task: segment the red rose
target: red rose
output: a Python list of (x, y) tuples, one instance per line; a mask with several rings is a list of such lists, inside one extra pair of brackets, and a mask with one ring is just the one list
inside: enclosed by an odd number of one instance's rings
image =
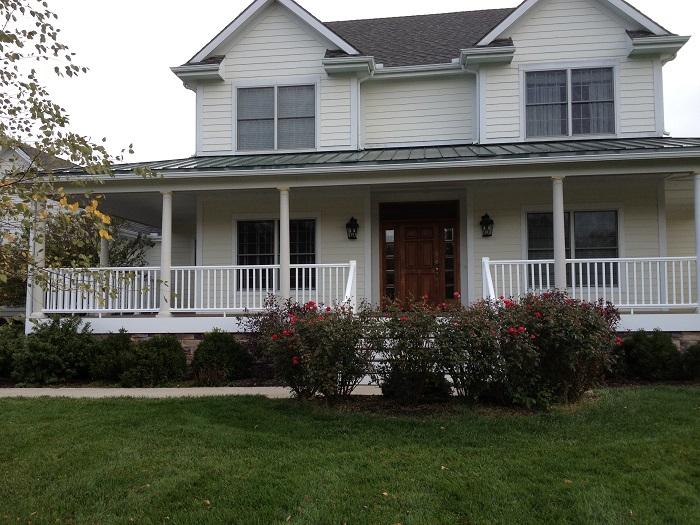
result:
[(305, 308), (307, 310), (316, 310), (317, 308), (317, 303), (316, 303), (313, 301), (308, 301), (310, 302), (306, 303)]
[(400, 321), (402, 322), (406, 322), (410, 319), (408, 317), (404, 316), (400, 318)]
[(533, 335), (529, 338), (534, 341), (535, 340), (537, 339), (537, 336), (535, 335)]
[(271, 338), (273, 342), (274, 341), (278, 341), (279, 339), (279, 335), (277, 334), (273, 334)]
[(542, 319), (543, 318), (543, 314), (540, 312), (536, 312), (535, 315), (538, 319)]
[(518, 333), (523, 334), (526, 332), (526, 328), (524, 326), (520, 326), (518, 329)]
[(296, 356), (292, 356), (291, 360), (292, 366), (299, 366), (301, 361), (299, 357), (295, 355)]
[(624, 344), (624, 340), (620, 337), (618, 335), (615, 339), (615, 343), (618, 347), (623, 345)]
[(512, 327), (509, 327), (508, 330), (508, 334), (513, 335), (517, 333), (517, 332), (516, 328)]
[(332, 308), (329, 306), (327, 307), (326, 308), (326, 313), (330, 313), (332, 312)]
[(282, 333), (283, 336), (286, 337), (290, 337), (294, 334), (289, 330), (285, 329)]
[(461, 299), (461, 293), (459, 292), (455, 292), (453, 295), (454, 299)]

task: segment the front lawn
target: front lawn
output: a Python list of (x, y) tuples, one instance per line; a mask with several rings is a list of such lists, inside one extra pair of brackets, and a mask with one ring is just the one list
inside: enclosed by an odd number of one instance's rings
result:
[(368, 413), (362, 410), (333, 410), (314, 404), (247, 398), (228, 398), (156, 401), (134, 400), (2, 400), (0, 435), (0, 523), (81, 523), (268, 524), (285, 523), (342, 524), (603, 523), (700, 523), (700, 388), (671, 386), (604, 390), (578, 407), (560, 408), (549, 414), (529, 415), (456, 406), (433, 414)]

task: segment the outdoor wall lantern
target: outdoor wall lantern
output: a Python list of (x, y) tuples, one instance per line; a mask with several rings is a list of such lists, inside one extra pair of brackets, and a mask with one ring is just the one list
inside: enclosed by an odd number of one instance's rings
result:
[(348, 240), (357, 240), (358, 236), (359, 226), (358, 220), (352, 217), (351, 218), (346, 225), (347, 234)]
[(482, 236), (485, 238), (489, 238), (493, 236), (494, 224), (494, 220), (486, 213), (481, 219), (480, 225), (482, 232)]

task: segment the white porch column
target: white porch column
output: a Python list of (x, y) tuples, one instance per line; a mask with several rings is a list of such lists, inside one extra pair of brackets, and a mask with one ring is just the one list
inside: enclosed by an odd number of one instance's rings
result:
[(46, 220), (42, 216), (45, 210), (44, 206), (37, 205), (35, 207), (35, 221), (30, 236), (30, 253), (32, 260), (29, 270), (28, 287), (28, 292), (29, 318), (34, 319), (41, 319), (45, 317), (43, 313), (45, 291), (43, 286), (35, 280), (34, 274), (46, 267)]
[(279, 188), (280, 198), (280, 286), (280, 297), (284, 300), (290, 299), (290, 218), (289, 195), (289, 188)]
[(100, 240), (100, 245), (99, 262), (101, 268), (109, 267), (110, 263), (109, 256), (109, 241), (101, 237)]
[(700, 313), (700, 173), (694, 173), (694, 213), (695, 229), (696, 261), (696, 289), (698, 305), (698, 313)]
[(170, 281), (171, 277), (172, 245), (172, 202), (173, 196), (172, 192), (162, 192), (162, 222), (161, 245), (161, 256), (160, 277), (161, 281), (160, 288), (160, 302), (159, 317), (171, 317), (171, 307), (170, 303), (171, 297)]
[(566, 245), (565, 222), (564, 197), (563, 184), (563, 177), (552, 177), (553, 187), (553, 228), (554, 250), (554, 259), (555, 287), (560, 290), (566, 290), (567, 286), (566, 271)]

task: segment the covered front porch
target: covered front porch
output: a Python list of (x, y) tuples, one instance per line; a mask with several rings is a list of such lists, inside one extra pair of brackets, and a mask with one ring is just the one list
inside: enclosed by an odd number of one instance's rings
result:
[[(151, 226), (161, 232), (144, 268), (110, 268), (107, 245), (102, 249), (101, 268), (48, 270), (47, 286), (32, 286), (27, 307), (28, 319), (55, 315), (86, 316), (97, 333), (126, 329), (133, 333), (196, 333), (217, 328), (238, 331), (247, 313), (261, 310), (269, 297), (330, 305), (344, 302), (356, 308), (363, 300), (375, 304), (385, 300), (428, 297), (433, 302), (460, 300), (465, 303), (557, 289), (567, 290), (573, 298), (611, 301), (623, 312), (623, 329), (656, 328), (672, 331), (700, 331), (698, 269), (700, 180), (693, 163), (655, 160), (642, 162), (621, 159), (578, 163), (568, 158), (543, 165), (488, 165), (475, 158), (474, 165), (363, 169), (297, 167), (284, 169), (196, 171), (167, 167), (161, 180), (137, 179), (126, 170), (100, 187), (106, 212)], [(487, 228), (483, 218), (494, 222)]]

